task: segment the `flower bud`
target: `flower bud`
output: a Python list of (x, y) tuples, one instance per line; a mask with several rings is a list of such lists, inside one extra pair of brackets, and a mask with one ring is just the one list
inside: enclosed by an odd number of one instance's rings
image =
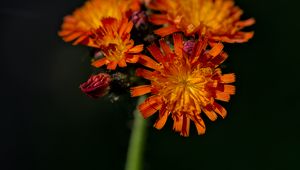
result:
[(137, 11), (133, 12), (133, 13), (131, 17), (131, 19), (134, 24), (136, 28), (140, 28), (139, 27), (147, 22), (147, 17), (145, 12), (143, 11)]
[(96, 75), (93, 75), (89, 78), (87, 82), (81, 84), (80, 87), (81, 91), (88, 95), (89, 96), (93, 98), (97, 98), (101, 97), (105, 95), (109, 92), (110, 87), (110, 83), (111, 79), (110, 75), (105, 73), (100, 73)]
[(187, 54), (191, 55), (192, 53), (192, 51), (195, 45), (195, 41), (193, 40), (189, 40), (185, 42), (184, 41), (183, 49)]

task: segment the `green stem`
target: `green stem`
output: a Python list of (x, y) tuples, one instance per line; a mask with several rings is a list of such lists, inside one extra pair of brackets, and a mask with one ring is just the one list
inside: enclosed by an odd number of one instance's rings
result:
[[(134, 121), (130, 139), (129, 144), (125, 169), (126, 170), (141, 170), (142, 168), (143, 156), (144, 146), (146, 135), (146, 128), (147, 122), (142, 116), (138, 109), (136, 107), (136, 109), (133, 114), (134, 114)], [(141, 96), (138, 100), (137, 105), (141, 104), (146, 98), (145, 96)]]

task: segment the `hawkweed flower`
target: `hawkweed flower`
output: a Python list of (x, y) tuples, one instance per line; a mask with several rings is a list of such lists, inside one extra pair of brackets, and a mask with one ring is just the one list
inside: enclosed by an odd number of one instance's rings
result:
[(105, 95), (109, 92), (110, 88), (110, 86), (111, 78), (109, 74), (104, 73), (100, 73), (96, 75), (93, 75), (89, 78), (87, 82), (81, 84), (80, 87), (81, 91), (88, 95), (89, 96), (93, 98), (97, 98), (101, 97)]
[(160, 48), (155, 44), (149, 45), (148, 50), (155, 59), (154, 60), (147, 56), (141, 56), (139, 62), (153, 71), (141, 68), (137, 69), (136, 74), (151, 81), (151, 85), (143, 85), (131, 88), (131, 94), (133, 97), (151, 93), (151, 95), (138, 107), (145, 119), (159, 111), (158, 118), (153, 127), (160, 129), (164, 126), (170, 114), (174, 122), (173, 129), (178, 132), (183, 136), (189, 136), (190, 120), (195, 123), (198, 134), (204, 134), (206, 128), (202, 118), (203, 113), (212, 121), (216, 120), (218, 115), (225, 119), (227, 112), (216, 100), (228, 102), (231, 95), (235, 94), (235, 86), (229, 84), (235, 82), (235, 76), (233, 73), (227, 74), (222, 74), (221, 69), (217, 67), (227, 58), (227, 54), (222, 51), (223, 47), (222, 43), (215, 43), (210, 49), (206, 48), (209, 40), (202, 38), (195, 42), (191, 56), (183, 50), (184, 43), (181, 34), (173, 34), (174, 50), (172, 50), (168, 44), (163, 39), (159, 41)]
[(196, 34), (200, 35), (204, 35), (208, 37), (210, 41), (220, 41), (230, 43), (240, 43), (248, 41), (249, 39), (253, 37), (253, 32), (246, 32), (240, 31), (245, 27), (250, 26), (254, 24), (255, 20), (252, 18), (243, 21), (239, 20), (243, 12), (240, 8), (234, 5), (234, 0), (163, 0), (154, 0), (149, 4), (149, 8), (160, 11), (162, 12), (159, 14), (153, 14), (149, 17), (149, 21), (157, 25), (168, 25), (165, 27), (163, 27), (156, 30), (155, 33), (161, 36), (171, 35), (172, 33), (181, 31), (188, 36)]
[(109, 18), (105, 18), (101, 20), (101, 26), (96, 30), (94, 32), (90, 41), (89, 46), (101, 49), (105, 57), (104, 57), (93, 62), (92, 61), (92, 65), (96, 67), (100, 67), (107, 64), (107, 69), (115, 70), (117, 66), (121, 67), (125, 67), (128, 65), (125, 63), (136, 63), (139, 58), (139, 54), (143, 49), (143, 44), (134, 46), (134, 42), (131, 38), (130, 32), (133, 26), (133, 22), (128, 20), (127, 18), (123, 18), (120, 20), (110, 17)]
[(72, 15), (67, 15), (69, 16), (64, 17), (64, 21), (61, 27), (61, 31), (59, 31), (59, 35), (63, 38), (64, 41), (69, 42), (74, 41), (72, 45), (82, 44), (86, 45), (90, 42), (90, 37), (96, 29), (102, 26), (101, 19), (108, 17), (113, 17), (117, 19), (121, 19), (126, 13), (131, 13), (140, 9), (140, 4), (139, 0), (89, 0), (81, 7), (75, 10)]

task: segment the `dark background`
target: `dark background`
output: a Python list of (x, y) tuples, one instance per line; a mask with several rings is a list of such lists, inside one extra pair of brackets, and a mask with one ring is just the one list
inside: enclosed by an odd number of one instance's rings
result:
[[(135, 106), (135, 100), (131, 99), (128, 94), (121, 97), (118, 102), (112, 103), (106, 98), (93, 100), (82, 94), (78, 87), (93, 71), (89, 64), (89, 51), (85, 48), (71, 45), (62, 41), (57, 35), (63, 17), (71, 12), (82, 4), (84, 0), (76, 0), (26, 1), (17, 0), (13, 1), (1, 1), (0, 12), (1, 95), (0, 132), (0, 169), (44, 170), (89, 169), (118, 170), (123, 169), (125, 161), (133, 110)], [(244, 18), (253, 16), (258, 22), (250, 29), (255, 30), (255, 37), (248, 43), (243, 44), (227, 45), (226, 51), (229, 52), (230, 57), (226, 64), (237, 74), (237, 93), (226, 106), (229, 113), (225, 120), (219, 119), (215, 122), (206, 121), (207, 133), (202, 136), (197, 136), (193, 126), (190, 138), (184, 138), (173, 132), (170, 119), (163, 130), (158, 131), (149, 124), (144, 164), (145, 170), (197, 170), (222, 169), (226, 170), (283, 169), (300, 169), (299, 161), (300, 145), (299, 121), (300, 115), (299, 108), (300, 100), (298, 91), (299, 87), (299, 73), (298, 69), (300, 60), (299, 51), (299, 3), (295, 0), (276, 0), (272, 1), (252, 0), (244, 1), (238, 0), (237, 4), (245, 11)]]

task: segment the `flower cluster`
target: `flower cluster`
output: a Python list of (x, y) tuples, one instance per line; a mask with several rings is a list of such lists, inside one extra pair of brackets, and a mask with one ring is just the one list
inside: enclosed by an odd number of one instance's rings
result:
[(98, 72), (90, 77), (87, 82), (80, 85), (81, 90), (89, 96), (95, 98), (101, 97), (108, 94), (130, 91), (132, 97), (149, 94), (148, 98), (138, 107), (143, 117), (147, 118), (157, 113), (157, 119), (153, 127), (161, 130), (169, 117), (173, 119), (173, 130), (184, 136), (189, 136), (190, 122), (195, 124), (198, 134), (204, 134), (206, 129), (203, 118), (204, 116), (213, 121), (217, 119), (218, 115), (225, 119), (227, 110), (218, 103), (223, 102), (229, 102), (231, 95), (235, 95), (235, 86), (231, 84), (235, 82), (235, 73), (222, 73), (220, 66), (228, 57), (227, 53), (223, 51), (224, 45), (221, 43), (243, 43), (253, 37), (253, 32), (246, 32), (242, 29), (255, 23), (255, 19), (240, 20), (243, 11), (235, 5), (233, 0), (154, 0), (150, 1), (138, 0), (89, 0), (82, 7), (75, 10), (72, 15), (65, 16), (59, 35), (67, 42), (73, 42), (73, 45), (84, 45), (90, 47), (95, 54), (90, 63)]

